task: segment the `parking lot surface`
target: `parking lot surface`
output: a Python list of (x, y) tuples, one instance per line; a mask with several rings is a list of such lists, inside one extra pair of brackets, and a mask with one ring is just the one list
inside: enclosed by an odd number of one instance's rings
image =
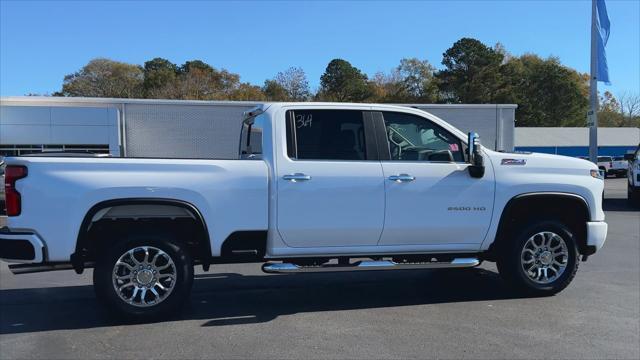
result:
[(12, 276), (4, 262), (0, 267), (0, 358), (351, 358), (640, 358), (640, 211), (627, 206), (625, 179), (606, 179), (605, 208), (610, 232), (603, 250), (581, 265), (577, 277), (568, 288), (556, 296), (544, 298), (517, 298), (505, 288), (491, 262), (473, 270), (405, 271), (323, 274), (269, 275), (261, 273), (259, 264), (215, 265), (208, 274), (198, 270), (190, 303), (182, 313), (167, 321), (147, 324), (125, 324), (111, 318), (94, 297), (90, 270), (79, 276), (69, 271)]

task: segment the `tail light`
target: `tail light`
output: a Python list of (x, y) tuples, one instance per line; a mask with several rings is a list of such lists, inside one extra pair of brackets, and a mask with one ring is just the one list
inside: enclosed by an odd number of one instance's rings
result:
[(613, 167), (613, 162), (610, 162), (609, 165), (611, 167)]
[(5, 170), (5, 194), (6, 212), (7, 216), (18, 216), (21, 212), (21, 194), (16, 190), (15, 185), (17, 180), (27, 177), (27, 167), (23, 166), (18, 166), (8, 165)]

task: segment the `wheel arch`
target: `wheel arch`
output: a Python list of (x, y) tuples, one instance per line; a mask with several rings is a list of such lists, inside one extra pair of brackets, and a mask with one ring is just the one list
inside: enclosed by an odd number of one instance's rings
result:
[[(211, 257), (211, 245), (209, 233), (206, 221), (201, 213), (196, 206), (189, 202), (183, 200), (167, 198), (120, 198), (103, 201), (95, 204), (87, 211), (82, 221), (77, 235), (75, 251), (71, 256), (70, 260), (77, 273), (83, 272), (86, 252), (92, 241), (90, 234), (91, 226), (103, 216), (112, 209), (134, 206), (142, 206), (138, 209), (144, 209), (155, 208), (161, 210), (151, 215), (153, 219), (174, 219), (176, 214), (169, 212), (169, 208), (180, 209), (189, 214), (194, 219), (196, 226), (200, 227), (203, 239), (199, 242), (199, 247), (204, 255), (200, 258), (202, 265), (206, 268), (209, 266)], [(148, 218), (150, 215), (143, 212), (135, 216), (130, 214), (123, 215), (122, 219), (143, 218)]]
[[(553, 192), (531, 192), (517, 195), (511, 198), (506, 204), (501, 214), (494, 242), (490, 246), (488, 252), (494, 256), (500, 251), (501, 245), (508, 241), (509, 236), (517, 225), (524, 224), (528, 221), (536, 219), (562, 220), (568, 224), (573, 231), (576, 239), (579, 252), (583, 254), (587, 252), (586, 235), (586, 222), (590, 221), (590, 209), (587, 200), (578, 194)], [(553, 205), (548, 211), (541, 211), (548, 205)]]

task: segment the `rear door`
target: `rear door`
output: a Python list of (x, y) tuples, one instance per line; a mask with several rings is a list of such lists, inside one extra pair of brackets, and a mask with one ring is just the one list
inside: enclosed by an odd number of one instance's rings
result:
[(373, 129), (370, 117), (360, 110), (336, 110), (301, 109), (287, 111), (285, 116), (286, 140), (286, 154), (280, 154), (277, 164), (277, 229), (284, 242), (290, 247), (326, 247), (376, 245), (380, 237), (383, 225), (385, 196), (382, 168), (377, 156), (375, 141), (371, 140)]
[(412, 114), (397, 112), (383, 112), (384, 121), (375, 122), (383, 127), (386, 138), (382, 140), (389, 159), (382, 161), (386, 191), (386, 210), (383, 234), (379, 245), (431, 245), (438, 250), (465, 250), (476, 249), (482, 242), (488, 230), (492, 215), (495, 183), (490, 161), (484, 161), (487, 168), (484, 177), (478, 179), (470, 176), (467, 169), (468, 165), (465, 161), (465, 144), (453, 134), (427, 118)]

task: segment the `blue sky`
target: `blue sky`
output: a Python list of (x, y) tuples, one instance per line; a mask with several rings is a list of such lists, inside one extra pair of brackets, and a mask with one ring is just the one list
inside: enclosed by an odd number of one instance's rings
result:
[[(394, 68), (402, 57), (416, 57), (428, 60), (437, 67), (441, 67), (442, 53), (461, 37), (474, 37), (491, 46), (500, 41), (514, 55), (530, 52), (544, 56), (557, 55), (564, 64), (584, 72), (589, 70), (590, 1), (513, 1), (335, 2), (236, 2), (108, 1), (104, 2), (12, 1), (0, 0), (0, 95), (6, 96), (53, 92), (60, 89), (64, 75), (76, 71), (93, 58), (100, 57), (140, 64), (154, 57), (163, 57), (179, 64), (191, 59), (200, 59), (218, 68), (225, 68), (242, 76), (242, 80), (261, 85), (266, 79), (291, 66), (302, 67), (307, 73), (311, 86), (315, 89), (328, 62), (335, 57), (346, 59), (369, 75)], [(612, 86), (599, 85), (600, 90), (609, 90), (617, 94), (623, 92), (640, 93), (640, 0), (617, 1), (608, 0), (607, 4), (612, 25), (611, 35), (607, 49)]]

